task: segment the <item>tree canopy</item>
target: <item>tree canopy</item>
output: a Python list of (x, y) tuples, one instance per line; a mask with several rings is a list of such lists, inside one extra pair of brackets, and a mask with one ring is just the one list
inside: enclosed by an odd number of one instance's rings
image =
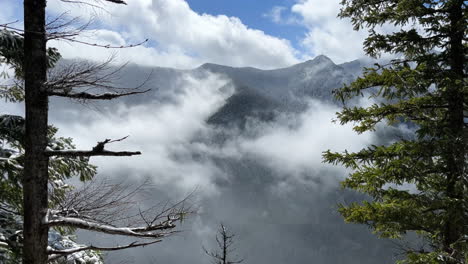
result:
[[(346, 221), (369, 225), (379, 237), (404, 239), (408, 232), (416, 232), (426, 244), (419, 248), (405, 247), (406, 258), (399, 263), (466, 263), (468, 256), (468, 178), (467, 174), (468, 144), (466, 114), (468, 110), (467, 101), (468, 92), (466, 59), (467, 55), (466, 33), (468, 28), (467, 23), (466, 1), (456, 0), (425, 1), (421, 0), (343, 0), (340, 17), (350, 19), (356, 30), (367, 29), (369, 34), (364, 43), (364, 51), (375, 59), (384, 53), (391, 53), (395, 58), (387, 63), (377, 63), (374, 67), (365, 69), (362, 77), (336, 91), (336, 98), (345, 103), (343, 109), (337, 116), (341, 124), (352, 123), (356, 132), (361, 133), (378, 129), (387, 125), (408, 127), (411, 133), (388, 144), (371, 146), (354, 153), (344, 152), (340, 153), (328, 151), (324, 153), (325, 161), (352, 169), (352, 173), (342, 184), (346, 187), (368, 194), (372, 200), (340, 206), (340, 211)], [(369, 107), (346, 105), (347, 100), (356, 96), (368, 96), (375, 102)], [(381, 25), (393, 25), (400, 30), (387, 33), (381, 29)]]

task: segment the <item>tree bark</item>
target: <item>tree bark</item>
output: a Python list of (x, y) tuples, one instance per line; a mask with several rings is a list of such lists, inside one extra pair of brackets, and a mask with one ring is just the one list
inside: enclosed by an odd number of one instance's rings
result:
[(448, 57), (451, 75), (451, 83), (447, 90), (448, 112), (447, 118), (450, 144), (447, 148), (446, 158), (447, 166), (447, 197), (456, 201), (448, 207), (447, 221), (445, 228), (444, 248), (446, 252), (452, 255), (455, 259), (460, 260), (463, 258), (463, 252), (456, 246), (452, 248), (452, 244), (462, 239), (465, 232), (464, 202), (463, 191), (464, 186), (463, 181), (466, 172), (465, 161), (466, 149), (464, 139), (464, 119), (463, 108), (464, 96), (463, 91), (464, 75), (464, 65), (465, 57), (463, 39), (466, 22), (463, 16), (463, 0), (454, 0), (450, 2), (449, 11), (450, 26)]
[(24, 23), (25, 27), (24, 44), (24, 65), (25, 87), (25, 120), (26, 126), (25, 149), (25, 159), (23, 180), (24, 234), (23, 263), (28, 264), (47, 264), (47, 254), (48, 226), (42, 223), (46, 216), (48, 204), (48, 157), (44, 152), (47, 145), (48, 110), (48, 96), (43, 86), (47, 77), (47, 66), (45, 20), (45, 14), (46, 0), (24, 0)]

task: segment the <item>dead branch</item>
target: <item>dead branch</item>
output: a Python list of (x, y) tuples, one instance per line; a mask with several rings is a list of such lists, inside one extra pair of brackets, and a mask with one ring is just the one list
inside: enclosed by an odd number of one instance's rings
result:
[[(140, 195), (149, 184), (145, 181), (137, 187), (132, 187), (123, 183), (110, 183), (105, 180), (99, 181), (94, 180), (84, 183), (82, 187), (67, 193), (64, 199), (58, 202), (55, 209), (49, 209), (44, 224), (50, 228), (57, 227), (71, 227), (113, 235), (122, 235), (139, 239), (150, 239), (149, 243), (136, 241), (127, 245), (107, 247), (99, 247), (91, 245), (61, 250), (48, 250), (49, 260), (55, 260), (80, 251), (90, 250), (111, 251), (145, 246), (161, 242), (163, 238), (181, 231), (173, 230), (176, 226), (175, 222), (183, 220), (185, 214), (190, 213), (190, 207), (184, 206), (189, 196), (179, 202), (171, 205), (167, 201), (163, 207), (156, 205), (144, 210), (138, 209), (138, 213), (132, 214), (128, 211), (133, 209), (138, 202), (135, 198)], [(123, 221), (134, 222), (133, 224), (122, 224)], [(124, 140), (126, 137), (112, 141), (112, 142)]]
[(56, 226), (64, 226), (96, 231), (113, 235), (123, 235), (142, 238), (160, 238), (177, 232), (176, 231), (164, 232), (163, 231), (175, 228), (175, 222), (182, 221), (187, 214), (193, 213), (190, 206), (186, 205), (190, 196), (176, 203), (171, 205), (167, 201), (163, 207), (156, 205), (144, 210), (138, 207), (138, 213), (131, 213), (137, 211), (134, 205), (140, 203), (135, 199), (149, 186), (148, 180), (136, 187), (131, 187), (123, 183), (110, 183), (105, 180), (101, 181), (93, 180), (89, 183), (84, 184), (82, 188), (69, 192), (62, 201), (59, 201), (55, 209), (49, 211), (46, 224), (51, 227)]
[[(58, 16), (46, 23), (47, 40), (60, 40), (93, 46), (98, 47), (116, 49), (136, 47), (142, 45), (148, 41), (148, 39), (136, 43), (125, 45), (115, 45), (94, 43), (81, 39), (76, 38), (86, 31), (94, 21), (93, 17), (88, 21), (84, 23), (80, 22), (81, 19), (78, 17), (69, 18), (68, 16), (69, 12), (64, 12)], [(81, 4), (85, 4), (84, 2), (80, 2)]]
[(53, 156), (70, 157), (82, 157), (103, 156), (128, 156), (141, 155), (141, 152), (137, 151), (136, 152), (124, 151), (117, 152), (113, 151), (109, 151), (105, 150), (101, 151), (96, 151), (90, 150), (92, 151), (78, 150), (62, 150), (52, 151), (48, 150), (44, 152), (49, 157)]
[(111, 93), (93, 94), (84, 92), (76, 93), (51, 92), (48, 92), (48, 95), (51, 96), (64, 97), (73, 99), (88, 100), (110, 100), (115, 99), (121, 97), (133, 95), (142, 94), (147, 92), (151, 90), (152, 89), (146, 89), (148, 90), (141, 91), (122, 93)]
[[(123, 45), (115, 45), (91, 42), (76, 38), (88, 28), (92, 21), (83, 24), (78, 26), (72, 27), (72, 24), (77, 23), (79, 20), (78, 16), (62, 24), (55, 23), (55, 25), (49, 25), (49, 29), (46, 28), (46, 40), (60, 40), (75, 43), (81, 44), (89, 46), (98, 47), (109, 49), (121, 49), (137, 47), (147, 43), (149, 39), (144, 40), (136, 43)], [(22, 36), (23, 36), (26, 30), (9, 25), (16, 22), (10, 22), (8, 23), (0, 24), (0, 27), (10, 30)], [(44, 32), (38, 32), (30, 31), (33, 33), (44, 34)], [(93, 5), (88, 3), (82, 2), (84, 4)]]
[(105, 141), (98, 142), (96, 146), (92, 148), (93, 149), (89, 151), (83, 150), (46, 150), (45, 153), (47, 156), (76, 157), (81, 157), (102, 156), (126, 156), (141, 155), (141, 152), (137, 151), (138, 152), (122, 151), (118, 152), (114, 151), (109, 151), (104, 149), (106, 144), (107, 144), (124, 140), (129, 137), (127, 136), (122, 138), (114, 140), (108, 139), (103, 140)]
[(76, 37), (88, 29), (93, 22), (93, 18), (92, 18), (86, 22), (81, 22), (81, 17), (71, 17), (73, 18), (68, 17), (69, 12), (64, 12), (50, 20), (46, 22), (47, 41), (56, 40), (67, 39)]
[(111, 84), (117, 77), (119, 72), (126, 66), (125, 64), (112, 70), (111, 63), (114, 59), (113, 55), (105, 61), (101, 63), (97, 63), (86, 61), (73, 61), (69, 63), (63, 64), (50, 70), (48, 75), (48, 80), (44, 85), (45, 89), (50, 92), (55, 92), (60, 91), (66, 94), (70, 93), (74, 89), (95, 87), (93, 88), (111, 89), (116, 88)]
[[(61, 0), (62, 2), (78, 4), (83, 4), (90, 5), (96, 7), (100, 7), (95, 5), (90, 3), (90, 1), (82, 0), (84, 1), (76, 0)], [(121, 0), (102, 0), (104, 1), (117, 4), (122, 4), (127, 5), (125, 1)], [(94, 2), (101, 2), (98, 0), (94, 0)]]
[(163, 230), (172, 229), (176, 227), (173, 221), (177, 221), (177, 218), (172, 219), (168, 219), (168, 220), (155, 225), (136, 227), (131, 228), (129, 227), (119, 227), (111, 225), (104, 224), (91, 220), (93, 219), (80, 218), (79, 216), (75, 217), (65, 217), (54, 215), (53, 214), (45, 224), (52, 228), (57, 226), (77, 228), (85, 230), (94, 231), (107, 234), (114, 235), (120, 235), (132, 237), (145, 238), (162, 238), (178, 232), (179, 231), (160, 232)]
[(232, 260), (231, 254), (234, 250), (232, 247), (234, 243), (234, 239), (235, 235), (228, 232), (226, 227), (221, 223), (219, 228), (218, 233), (215, 238), (218, 246), (218, 250), (212, 251), (207, 250), (205, 247), (202, 247), (204, 251), (212, 260), (212, 264), (237, 264), (242, 263), (245, 259), (238, 259)]
[(20, 20), (17, 20), (13, 21), (0, 24), (0, 27), (4, 27), (6, 30), (7, 26), (8, 26), (12, 24), (18, 23), (19, 21)]
[(49, 95), (69, 98), (83, 101), (90, 100), (109, 100), (125, 96), (140, 94), (150, 91), (152, 89), (140, 90), (151, 78), (151, 74), (137, 86), (132, 88), (123, 87), (119, 87), (113, 84), (118, 80), (119, 74), (126, 64), (116, 67), (110, 66), (115, 57), (111, 56), (105, 61), (101, 63), (97, 63), (86, 61), (74, 61), (65, 63), (49, 71), (49, 80), (44, 86)]
[(114, 143), (115, 142), (119, 142), (124, 140), (128, 138), (130, 136), (126, 136), (115, 140), (109, 139), (105, 139), (104, 141), (100, 142), (98, 142), (96, 146), (91, 150), (95, 151), (103, 151), (106, 144)]
[(57, 208), (58, 212), (55, 214), (66, 216), (78, 216), (83, 217), (92, 216), (93, 220), (101, 223), (112, 224), (124, 220), (128, 220), (132, 218), (129, 212), (136, 202), (135, 197), (141, 194), (148, 185), (148, 180), (135, 187), (131, 187), (123, 183), (110, 183), (106, 180), (98, 180), (94, 179), (89, 182), (85, 183), (82, 187), (66, 193), (65, 198), (58, 203)]
[(118, 4), (125, 4), (126, 6), (126, 2), (125, 2), (121, 0), (104, 0), (106, 1)]
[(80, 40), (70, 37), (63, 37), (60, 39), (65, 40), (71, 42), (82, 44), (95, 47), (99, 47), (109, 49), (118, 49), (131, 48), (143, 45), (144, 44), (150, 40), (148, 39), (146, 39), (138, 43), (125, 45), (114, 45), (106, 44), (94, 43), (86, 41)]
[(138, 247), (142, 247), (150, 245), (161, 242), (163, 240), (153, 240), (155, 241), (145, 242), (135, 242), (125, 245), (121, 246), (105, 247), (101, 247), (90, 245), (77, 248), (66, 249), (62, 250), (48, 250), (48, 254), (50, 255), (48, 259), (50, 261), (73, 254), (78, 252), (90, 250), (105, 251), (114, 251), (131, 248)]

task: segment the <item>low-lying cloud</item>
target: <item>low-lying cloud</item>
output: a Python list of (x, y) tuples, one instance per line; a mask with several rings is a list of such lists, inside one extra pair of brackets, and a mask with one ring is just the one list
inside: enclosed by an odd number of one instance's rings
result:
[[(76, 117), (76, 122), (64, 124), (58, 124), (62, 135), (71, 136), (80, 148), (91, 149), (97, 142), (107, 138), (115, 139), (130, 135), (128, 139), (120, 143), (111, 144), (106, 147), (112, 150), (140, 150), (144, 155), (128, 158), (97, 158), (92, 160), (104, 174), (120, 174), (124, 171), (129, 174), (128, 177), (151, 177), (155, 183), (164, 185), (169, 184), (186, 191), (202, 186), (207, 193), (215, 190), (212, 181), (213, 177), (219, 177), (223, 173), (209, 160), (193, 156), (191, 143), (197, 135), (206, 133), (207, 128), (205, 120), (217, 110), (228, 96), (232, 93), (227, 80), (215, 75), (208, 75), (204, 80), (188, 75), (178, 81), (181, 92), (174, 94), (169, 103), (161, 103), (161, 101), (150, 101), (143, 105), (136, 105), (130, 106), (121, 104), (110, 109), (101, 109), (102, 113), (90, 111), (82, 116), (82, 112), (66, 113), (71, 117)], [(87, 122), (80, 122), (81, 118), (86, 118)]]
[(263, 124), (262, 131), (257, 138), (246, 140), (239, 142), (240, 148), (247, 153), (251, 153), (259, 157), (259, 162), (263, 162), (270, 167), (282, 174), (293, 178), (293, 180), (307, 183), (307, 177), (304, 178), (305, 175), (316, 175), (319, 179), (326, 170), (331, 175), (335, 174), (335, 177), (324, 178), (320, 180), (322, 191), (324, 186), (331, 185), (335, 188), (338, 181), (347, 173), (341, 168), (322, 163), (322, 152), (330, 148), (334, 151), (341, 151), (345, 149), (352, 151), (358, 150), (372, 142), (372, 136), (368, 134), (358, 135), (353, 131), (351, 125), (347, 125), (343, 126), (332, 122), (339, 109), (334, 106), (314, 100), (310, 100), (307, 111), (297, 115), (288, 114), (279, 118), (279, 121), (272, 124)]
[[(204, 254), (200, 244), (211, 247), (218, 223), (223, 222), (237, 234), (239, 255), (247, 258), (251, 263), (301, 263), (309, 261), (320, 263), (341, 263), (347, 259), (347, 263), (374, 263), (376, 259), (388, 258), (391, 253), (362, 227), (345, 225), (336, 211), (336, 203), (356, 195), (339, 191), (338, 182), (348, 172), (344, 169), (323, 164), (321, 156), (324, 150), (357, 150), (372, 142), (372, 135), (356, 135), (349, 126), (341, 126), (331, 122), (339, 108), (318, 101), (310, 100), (306, 111), (296, 114), (280, 113), (274, 121), (268, 122), (252, 119), (245, 131), (210, 125), (206, 121), (223, 106), (234, 91), (229, 79), (213, 74), (205, 73), (196, 75), (187, 74), (177, 80), (178, 89), (161, 93), (165, 99), (149, 94), (142, 104), (114, 101), (114, 105), (105, 105), (97, 111), (76, 106), (58, 108), (60, 102), (54, 101), (51, 108), (51, 122), (59, 127), (61, 135), (73, 137), (79, 149), (91, 149), (97, 142), (107, 138), (115, 139), (130, 135), (125, 141), (107, 145), (109, 150), (141, 150), (144, 155), (126, 158), (113, 157), (93, 158), (91, 162), (98, 165), (98, 177), (108, 177), (137, 183), (148, 177), (156, 187), (148, 201), (157, 202), (163, 199), (180, 199), (189, 192), (197, 190), (199, 213), (182, 224), (183, 233), (153, 247), (114, 253), (107, 257), (109, 261), (130, 261), (134, 263), (182, 263), (189, 262), (199, 264), (209, 261)], [(80, 240), (91, 240), (100, 245), (119, 244), (127, 240), (120, 238), (108, 238), (80, 233)], [(343, 254), (336, 254), (337, 249)]]
[[(206, 195), (216, 192), (216, 182), (234, 177), (216, 163), (216, 159), (229, 159), (240, 162), (247, 157), (275, 172), (277, 184), (319, 184), (321, 191), (325, 190), (324, 186), (335, 188), (338, 182), (347, 173), (344, 169), (322, 163), (322, 152), (328, 149), (339, 151), (346, 149), (351, 151), (359, 149), (372, 142), (371, 134), (357, 135), (350, 125), (342, 126), (332, 122), (338, 109), (334, 106), (314, 100), (309, 101), (307, 110), (300, 114), (282, 113), (272, 122), (252, 121), (245, 131), (215, 127), (207, 124), (206, 120), (220, 108), (234, 91), (228, 80), (214, 74), (208, 74), (206, 78), (198, 78), (187, 75), (178, 81), (180, 91), (169, 96), (172, 99), (166, 101), (158, 100), (147, 102), (141, 105), (120, 105), (105, 109), (101, 113), (93, 111), (63, 112), (77, 121), (64, 124), (57, 123), (60, 128), (60, 134), (73, 137), (80, 148), (90, 148), (105, 138), (115, 139), (130, 135), (124, 142), (107, 145), (110, 150), (141, 150), (144, 155), (128, 158), (93, 158), (93, 163), (96, 163), (105, 174), (115, 174), (124, 171), (134, 177), (151, 177), (157, 184), (172, 185), (183, 191), (198, 188)], [(212, 139), (221, 133), (228, 139), (218, 144)]]

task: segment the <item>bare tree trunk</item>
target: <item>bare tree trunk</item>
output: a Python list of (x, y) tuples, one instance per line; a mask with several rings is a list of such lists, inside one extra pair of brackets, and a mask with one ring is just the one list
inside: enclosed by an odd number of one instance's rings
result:
[(47, 77), (46, 37), (45, 32), (45, 14), (46, 0), (24, 0), (24, 23), (25, 27), (24, 44), (24, 66), (25, 88), (25, 115), (26, 125), (25, 148), (25, 157), (23, 182), (24, 224), (24, 236), (23, 263), (30, 264), (47, 264), (47, 252), (48, 226), (42, 223), (46, 216), (48, 203), (47, 191), (48, 177), (48, 157), (44, 152), (47, 145), (48, 101), (48, 97), (43, 85)]
[(227, 256), (228, 238), (228, 234), (226, 232), (224, 225), (221, 225), (222, 231), (221, 233), (223, 242), (222, 263), (223, 264), (227, 264)]
[(463, 179), (466, 170), (465, 165), (465, 159), (466, 151), (464, 141), (464, 119), (463, 108), (464, 96), (463, 92), (464, 70), (464, 46), (463, 42), (464, 36), (464, 31), (463, 0), (453, 0), (450, 4), (450, 12), (449, 16), (451, 27), (449, 34), (450, 41), (449, 52), (450, 70), (452, 74), (451, 84), (447, 92), (448, 106), (448, 114), (447, 118), (450, 141), (451, 144), (447, 152), (447, 168), (448, 172), (447, 181), (447, 196), (457, 201), (450, 205), (448, 209), (447, 221), (445, 229), (445, 234), (444, 247), (446, 251), (459, 261), (463, 258), (463, 254), (458, 246), (452, 247), (452, 244), (462, 239), (465, 232), (464, 204), (463, 189), (464, 188)]

